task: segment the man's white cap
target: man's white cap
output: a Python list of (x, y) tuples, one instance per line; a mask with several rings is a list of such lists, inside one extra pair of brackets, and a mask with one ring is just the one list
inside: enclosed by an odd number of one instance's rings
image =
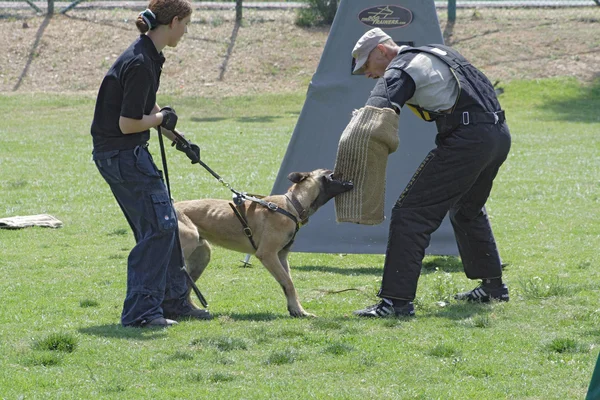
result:
[(360, 75), (364, 74), (364, 65), (368, 58), (371, 51), (375, 49), (377, 45), (392, 38), (379, 28), (373, 28), (364, 34), (357, 42), (352, 52), (352, 55), (355, 60), (355, 67), (352, 74), (356, 75)]

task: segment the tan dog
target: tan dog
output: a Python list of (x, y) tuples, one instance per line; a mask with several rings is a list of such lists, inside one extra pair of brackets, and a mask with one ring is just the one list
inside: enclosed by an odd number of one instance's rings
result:
[(239, 252), (255, 255), (276, 279), (282, 287), (287, 300), (287, 307), (290, 315), (295, 317), (313, 316), (304, 310), (299, 301), (290, 273), (287, 257), (297, 230), (320, 207), (337, 195), (352, 189), (352, 182), (337, 180), (330, 170), (320, 169), (311, 172), (303, 173), (294, 172), (288, 175), (288, 179), (294, 183), (284, 195), (267, 196), (261, 200), (276, 206), (281, 210), (275, 211), (255, 202), (248, 200), (239, 208), (251, 230), (256, 250), (244, 231), (242, 223), (234, 213), (228, 200), (206, 199), (176, 202), (175, 207), (178, 216), (180, 240), (186, 263), (187, 270), (194, 281), (198, 279), (210, 261), (210, 248), (209, 243)]

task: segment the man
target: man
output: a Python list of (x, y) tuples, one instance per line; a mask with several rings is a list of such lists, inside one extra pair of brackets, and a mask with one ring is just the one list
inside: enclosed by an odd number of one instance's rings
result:
[(440, 225), (445, 215), (449, 213), (465, 272), (468, 278), (482, 280), (480, 285), (471, 291), (457, 294), (455, 298), (460, 300), (486, 302), (492, 300), (509, 301), (508, 289), (502, 280), (501, 260), (484, 206), (491, 190), (493, 181), (500, 167), (507, 157), (511, 142), (509, 130), (493, 87), (484, 74), (474, 67), (457, 52), (449, 47), (437, 45), (419, 47), (399, 46), (378, 27), (364, 34), (357, 42), (352, 53), (355, 63), (354, 73), (378, 80), (364, 108), (393, 109), (398, 115), (405, 104), (422, 119), (435, 122), (437, 127), (436, 146), (425, 158), (394, 206), (392, 210), (382, 283), (378, 295), (382, 300), (377, 304), (355, 312), (359, 317), (414, 316), (413, 304), (425, 250), (429, 244), (431, 235)]

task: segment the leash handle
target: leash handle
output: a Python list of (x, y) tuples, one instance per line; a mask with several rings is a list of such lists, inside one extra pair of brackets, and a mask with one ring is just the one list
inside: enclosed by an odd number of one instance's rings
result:
[[(181, 246), (179, 235), (179, 229), (177, 225), (176, 243), (175, 244), (179, 250), (181, 255), (182, 269), (188, 283), (198, 298), (201, 304), (206, 308), (208, 307), (208, 303), (191, 277), (189, 273), (186, 268), (184, 255), (183, 250)], [(165, 180), (170, 201), (172, 202), (171, 190), (170, 187), (166, 157), (166, 153), (164, 148), (164, 144), (162, 132), (160, 126), (157, 127), (158, 132), (162, 163), (163, 165)], [(176, 134), (176, 137), (181, 140), (183, 140), (187, 145), (187, 142), (180, 134)]]
[[(241, 193), (237, 191), (232, 187), (230, 183), (227, 182), (207, 165), (201, 160), (199, 160), (199, 164), (203, 167), (224, 186), (237, 195), (240, 195)], [(179, 142), (183, 146), (188, 146), (188, 141), (175, 128), (172, 132), (175, 137), (177, 142)]]
[(161, 154), (161, 158), (163, 166), (164, 173), (166, 186), (167, 186), (167, 190), (170, 200), (171, 198), (171, 194), (169, 178), (168, 169), (166, 159), (166, 155), (164, 146), (163, 137), (160, 126), (157, 127), (159, 140)]

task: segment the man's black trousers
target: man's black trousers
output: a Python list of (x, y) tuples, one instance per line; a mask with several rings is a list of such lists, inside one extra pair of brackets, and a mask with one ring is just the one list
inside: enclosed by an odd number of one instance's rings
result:
[(493, 181), (500, 167), (507, 157), (511, 142), (508, 126), (504, 122), (496, 124), (461, 125), (447, 135), (438, 134), (436, 141), (437, 147), (427, 155), (402, 193), (392, 210), (387, 248), (381, 289), (378, 295), (384, 298), (414, 300), (425, 250), (430, 242), (430, 236), (440, 225), (445, 215), (449, 213), (466, 275), (472, 279), (494, 278), (502, 276), (501, 261), (489, 221), (484, 206), (492, 188)]

